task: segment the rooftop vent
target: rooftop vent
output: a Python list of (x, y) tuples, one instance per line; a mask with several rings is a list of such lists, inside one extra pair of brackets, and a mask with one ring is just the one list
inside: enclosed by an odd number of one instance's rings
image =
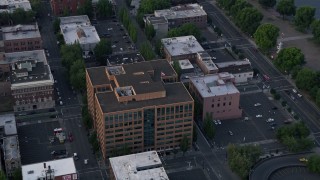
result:
[(35, 172), (32, 170), (27, 172), (29, 174), (33, 174)]

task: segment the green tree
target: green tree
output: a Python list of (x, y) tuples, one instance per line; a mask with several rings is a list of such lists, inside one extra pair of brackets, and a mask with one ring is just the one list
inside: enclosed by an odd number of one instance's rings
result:
[(127, 27), (130, 36), (133, 42), (136, 42), (137, 40), (137, 30), (134, 24), (130, 22), (129, 21), (128, 29)]
[(266, 7), (270, 7), (271, 8), (275, 6), (277, 1), (278, 0), (259, 0), (259, 2), (262, 6)]
[(147, 22), (145, 29), (145, 33), (148, 39), (148, 40), (152, 40), (154, 37), (156, 33), (156, 32), (153, 25), (148, 23)]
[(296, 10), (296, 6), (295, 5), (294, 0), (280, 0), (278, 3), (276, 8), (277, 12), (279, 12), (283, 17), (284, 20), (285, 15), (290, 16), (290, 15), (294, 15)]
[(320, 105), (320, 88), (316, 87), (318, 89), (316, 95), (316, 103), (319, 107)]
[(188, 135), (184, 135), (180, 142), (180, 149), (183, 153), (183, 155), (186, 153), (189, 148), (189, 140), (187, 136)]
[(16, 24), (26, 24), (30, 23), (34, 21), (35, 13), (35, 12), (31, 10), (27, 11), (25, 11), (25, 10), (21, 8), (17, 8), (17, 10), (16, 8), (12, 14), (11, 13), (11, 18), (15, 25)]
[(219, 5), (223, 8), (227, 10), (231, 10), (230, 9), (236, 2), (236, 0), (219, 0), (217, 1)]
[(173, 28), (169, 30), (168, 35), (168, 37), (174, 37), (185, 36), (192, 35), (198, 40), (202, 39), (201, 38), (201, 31), (192, 23), (187, 23), (177, 28)]
[(193, 127), (193, 142), (196, 142), (197, 140), (198, 133), (197, 132), (196, 124), (194, 122)]
[(298, 30), (303, 31), (308, 28), (309, 28), (311, 24), (314, 20), (314, 16), (315, 14), (316, 8), (307, 6), (302, 6), (304, 7), (299, 7), (296, 12), (294, 20), (294, 23)]
[(311, 25), (312, 32), (314, 40), (319, 43), (320, 41), (320, 20), (314, 20)]
[(157, 39), (155, 43), (155, 51), (160, 57), (164, 58), (165, 56), (163, 50), (163, 45), (160, 39)]
[(139, 12), (143, 14), (149, 14), (154, 13), (155, 10), (165, 9), (170, 7), (171, 5), (171, 1), (169, 0), (141, 0), (140, 3), (140, 5), (138, 11)]
[(296, 86), (300, 89), (307, 90), (311, 90), (316, 84), (316, 73), (310, 69), (306, 68), (301, 69), (297, 75), (295, 82), (296, 82)]
[(307, 169), (308, 167), (309, 171), (316, 173), (320, 173), (320, 165), (319, 167), (320, 161), (320, 155), (316, 154), (313, 155), (308, 158)]
[(5, 174), (1, 169), (0, 171), (0, 180), (6, 180), (7, 179)]
[(112, 49), (110, 41), (108, 41), (105, 39), (101, 39), (99, 43), (98, 43), (94, 49), (94, 53), (97, 61), (100, 62), (100, 65), (105, 65), (106, 63), (106, 59), (104, 58), (108, 55), (112, 54)]
[(83, 59), (78, 59), (80, 60), (77, 60), (72, 64), (69, 72), (70, 82), (73, 87), (79, 90), (84, 90), (86, 88), (85, 69), (85, 65)]
[(174, 60), (173, 63), (173, 67), (178, 76), (179, 79), (181, 75), (181, 67), (180, 69), (179, 61), (178, 60)]
[(155, 55), (151, 45), (149, 42), (145, 42), (141, 44), (140, 48), (140, 52), (141, 54), (144, 58), (144, 59), (148, 61), (149, 60), (151, 60), (155, 58)]
[(250, 34), (251, 35), (254, 33), (259, 26), (262, 19), (263, 19), (263, 15), (256, 9), (251, 7), (247, 7), (245, 8), (239, 12), (235, 18), (235, 21), (237, 25), (242, 31)]
[(109, 17), (113, 15), (113, 9), (112, 5), (109, 0), (99, 0), (97, 4), (97, 11), (98, 15), (100, 18), (104, 18)]
[(215, 128), (212, 121), (212, 117), (208, 114), (210, 113), (207, 113), (205, 118), (203, 126), (205, 134), (207, 135), (209, 139), (213, 139), (215, 134)]
[(13, 173), (13, 180), (22, 180), (23, 179), (22, 174), (21, 168), (19, 168), (15, 169), (15, 171)]
[(68, 69), (66, 70), (70, 70), (71, 65), (77, 60), (82, 59), (82, 50), (79, 44), (77, 42), (76, 44), (68, 45), (62, 45), (60, 49), (61, 59), (62, 57), (62, 64)]
[(86, 15), (91, 18), (93, 14), (92, 0), (85, 0), (84, 4), (79, 6), (77, 10), (77, 14), (80, 15)]
[(247, 7), (251, 7), (253, 6), (246, 1), (247, 0), (237, 0), (234, 5), (230, 8), (230, 12), (231, 16), (236, 17), (239, 12), (243, 9)]
[(289, 48), (285, 48), (281, 50), (278, 54), (277, 58), (273, 61), (276, 67), (280, 69), (283, 73), (284, 72), (290, 73), (290, 72), (295, 66), (302, 65), (304, 62), (304, 55), (301, 51), (301, 50), (295, 47), (291, 47)]
[(54, 33), (56, 33), (57, 34), (60, 30), (60, 18), (55, 18), (55, 20), (53, 22), (53, 27)]
[(32, 10), (38, 13), (40, 11), (41, 7), (41, 0), (29, 0), (30, 4), (31, 4)]
[(254, 38), (256, 43), (262, 51), (266, 52), (268, 51), (276, 45), (278, 36), (279, 36), (279, 28), (274, 25), (270, 24), (266, 23), (268, 24), (264, 24), (260, 25), (254, 34)]
[(10, 14), (7, 12), (1, 12), (0, 15), (0, 25), (11, 25), (12, 20), (11, 19)]

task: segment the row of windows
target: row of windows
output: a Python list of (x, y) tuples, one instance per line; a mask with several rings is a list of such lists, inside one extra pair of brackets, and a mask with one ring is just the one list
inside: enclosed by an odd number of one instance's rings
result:
[[(227, 96), (229, 97), (225, 96), (223, 98), (219, 98), (221, 97), (217, 98), (217, 101), (221, 101), (223, 99), (225, 101), (227, 101), (227, 99), (230, 100), (232, 100), (232, 96)], [(212, 102), (215, 102), (215, 98), (214, 99), (213, 97)]]
[(52, 89), (52, 86), (41, 86), (39, 87), (34, 87), (30, 88), (18, 89), (14, 91), (14, 93), (18, 93), (29, 92), (41, 90)]
[[(226, 105), (225, 101), (223, 104), (222, 102), (222, 106), (226, 106)], [(217, 107), (220, 107), (220, 103), (217, 103), (217, 105), (216, 103)], [(211, 107), (214, 108), (215, 106), (215, 104), (214, 104), (212, 104)], [(230, 107), (232, 103), (230, 102), (228, 104)]]
[[(12, 42), (6, 42), (5, 45), (10, 47), (11, 45), (16, 46), (18, 46), (19, 44), (18, 42), (10, 43)], [(24, 41), (20, 42), (20, 46), (21, 45), (26, 45), (26, 42), (25, 43)], [(27, 44), (30, 45), (32, 45), (33, 43), (32, 41), (28, 41)], [(40, 41), (35, 41), (34, 40), (34, 44), (40, 44)]]
[(45, 98), (32, 99), (28, 99), (19, 101), (19, 100), (16, 101), (16, 105), (18, 105), (23, 104), (21, 105), (28, 104), (38, 102), (44, 102), (51, 101), (52, 99), (52, 97), (47, 97), (49, 98), (43, 97)]
[(188, 112), (192, 111), (192, 104), (185, 104), (187, 105), (173, 106), (169, 107), (157, 108), (157, 114), (158, 116), (162, 115), (163, 116), (165, 115), (177, 113)]
[(116, 123), (123, 121), (134, 120), (141, 119), (142, 117), (142, 112), (140, 111), (136, 112), (127, 112), (122, 114), (108, 115), (105, 117), (105, 121), (111, 123), (113, 123), (113, 121)]

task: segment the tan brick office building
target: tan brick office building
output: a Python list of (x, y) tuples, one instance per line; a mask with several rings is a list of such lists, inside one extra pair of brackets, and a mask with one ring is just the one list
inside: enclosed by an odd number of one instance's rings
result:
[(149, 150), (158, 150), (156, 151), (169, 150), (179, 147), (180, 142), (184, 135), (187, 135), (191, 146), (192, 141), (193, 121), (193, 109), (194, 101), (182, 83), (176, 82), (177, 78), (177, 74), (166, 60), (157, 60), (119, 66), (87, 68), (86, 72), (86, 79), (89, 111), (94, 120), (94, 125), (97, 132), (100, 145), (104, 158), (109, 157), (113, 151), (126, 146), (130, 148), (132, 152), (141, 152)]

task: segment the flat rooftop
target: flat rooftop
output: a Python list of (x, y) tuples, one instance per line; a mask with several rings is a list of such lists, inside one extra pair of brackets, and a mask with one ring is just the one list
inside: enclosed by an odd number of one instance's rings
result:
[(130, 52), (132, 53), (117, 54), (113, 54), (107, 57), (107, 64), (108, 66), (117, 65), (128, 64), (140, 62), (143, 62), (144, 60), (143, 56), (139, 53), (135, 52)]
[(154, 11), (154, 15), (157, 17), (162, 17), (160, 16), (166, 17), (169, 21), (169, 19), (173, 19), (188, 18), (200, 16), (206, 16), (207, 14), (199, 4), (184, 4), (186, 5), (181, 5), (172, 7), (169, 9), (160, 10), (156, 10)]
[(3, 12), (7, 12), (11, 13), (16, 9), (21, 8), (25, 10), (26, 11), (31, 10), (31, 6), (29, 0), (1, 0), (0, 3), (0, 13)]
[(208, 51), (206, 52), (211, 56), (214, 63), (218, 63), (231, 62), (237, 61), (238, 60), (234, 58), (228, 51), (229, 50), (224, 49), (220, 49), (222, 50)]
[(246, 60), (231, 61), (227, 62), (217, 63), (216, 64), (219, 69), (219, 72), (228, 72), (234, 74), (246, 72), (253, 72), (250, 61), (248, 59)]
[(16, 135), (14, 136), (5, 137), (3, 141), (4, 152), (4, 156), (5, 160), (18, 159), (20, 159), (20, 153), (18, 140), (18, 136)]
[(218, 70), (218, 68), (214, 62), (213, 61), (211, 56), (205, 51), (201, 52), (198, 52), (197, 54), (199, 59), (200, 57), (201, 61), (200, 63), (204, 64), (206, 68), (210, 71)]
[(12, 26), (2, 27), (2, 32), (3, 40), (13, 40), (20, 39), (37, 38), (41, 38), (40, 32), (37, 24), (36, 23), (34, 24), (24, 25), (18, 24), (20, 25)]
[(178, 63), (179, 61), (179, 65), (181, 69), (182, 70), (191, 69), (195, 68), (193, 66), (188, 59), (184, 60), (179, 60)]
[(89, 25), (91, 24), (83, 23), (79, 23), (81, 24), (75, 23), (70, 23), (68, 24), (61, 24), (60, 27), (62, 33), (66, 44), (73, 44), (76, 42), (80, 43), (81, 44), (94, 44), (100, 42), (100, 38), (94, 26)]
[[(14, 114), (2, 114), (4, 115), (0, 115), (0, 126), (2, 130), (3, 128), (4, 132), (0, 132), (5, 134), (3, 134), (4, 135), (6, 135), (4, 136), (13, 135), (17, 134), (16, 122)], [(1, 135), (0, 136), (2, 136), (2, 135), (1, 133)]]
[[(24, 180), (33, 180), (37, 179), (41, 177), (45, 177), (47, 171), (49, 166), (52, 171), (54, 171), (54, 176), (59, 176), (71, 174), (75, 174), (76, 172), (76, 170), (73, 158), (64, 158), (66, 159), (62, 159), (44, 162), (26, 165), (23, 165), (22, 168), (22, 176)], [(46, 166), (46, 168), (44, 168), (44, 163)]]
[(14, 63), (18, 61), (33, 60), (35, 60), (39, 62), (45, 62), (43, 63), (47, 64), (47, 61), (44, 50), (35, 50), (31, 51), (27, 51), (17, 52), (9, 53), (5, 53), (5, 59), (2, 61), (0, 61), (0, 64), (10, 64)]
[(177, 56), (181, 55), (194, 54), (199, 52), (204, 51), (204, 50), (197, 40), (194, 36), (183, 36), (179, 37), (167, 38), (161, 39), (161, 41), (162, 43), (171, 56)]
[(209, 75), (202, 77), (194, 77), (190, 78), (190, 82), (195, 86), (202, 97), (206, 97), (219, 96), (223, 95), (240, 93), (237, 88), (236, 88), (232, 82), (227, 82), (223, 79), (227, 79), (234, 78), (232, 74), (226, 73), (219, 73), (217, 74)]
[(83, 24), (88, 26), (91, 25), (90, 21), (87, 15), (82, 15), (78, 16), (72, 16), (60, 17), (60, 25), (69, 24), (76, 23), (74, 24), (79, 24), (79, 25)]
[(109, 161), (110, 159), (110, 164), (114, 173), (115, 177), (116, 180), (151, 180), (169, 180), (164, 168), (163, 169), (162, 163), (156, 151), (149, 151), (147, 152), (140, 153), (110, 158)]
[(150, 23), (154, 25), (155, 24), (164, 24), (168, 23), (168, 20), (163, 16), (158, 17), (152, 16), (147, 16), (147, 19)]

